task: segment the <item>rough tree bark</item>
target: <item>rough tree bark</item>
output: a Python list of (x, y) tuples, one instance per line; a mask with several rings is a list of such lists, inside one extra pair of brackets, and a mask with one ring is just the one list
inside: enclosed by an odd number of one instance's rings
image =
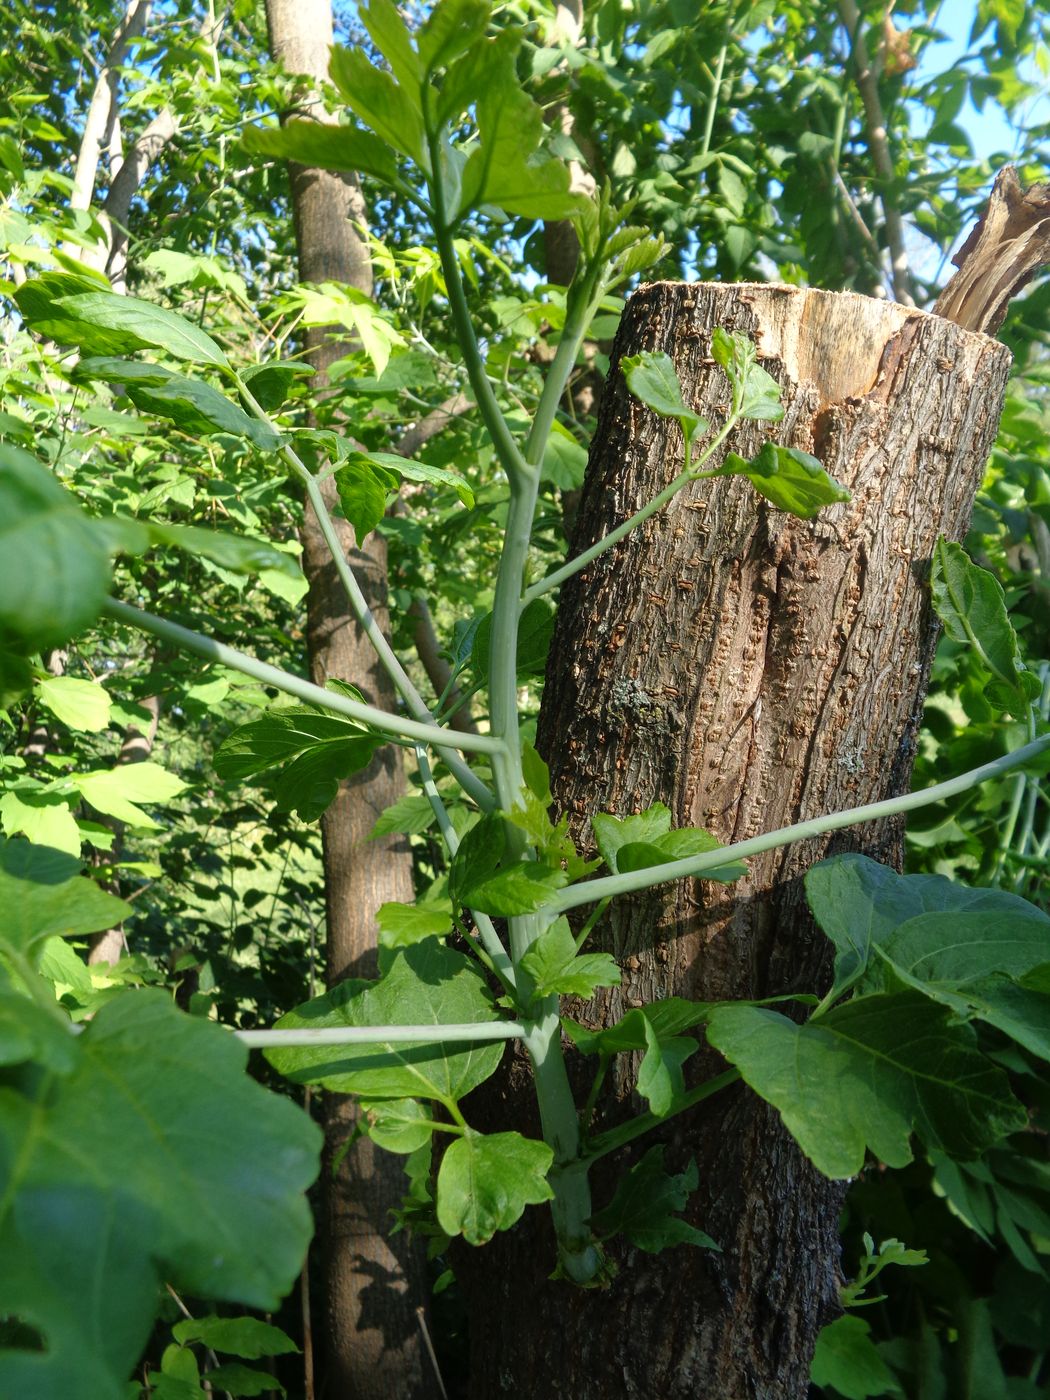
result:
[[(787, 414), (780, 425), (742, 425), (726, 446), (750, 457), (765, 437), (815, 453), (852, 493), (852, 501), (805, 523), (759, 505), (745, 481), (700, 482), (564, 586), (537, 742), (551, 764), (556, 797), (584, 848), (592, 847), (587, 820), (597, 810), (626, 814), (664, 801), (678, 826), (703, 825), (725, 842), (907, 790), (936, 632), (924, 580), (937, 534), (962, 538), (997, 425), (1010, 357), (1004, 347), (938, 317), (862, 297), (779, 286), (664, 285), (645, 287), (629, 302), (617, 340), (573, 541), (577, 553), (629, 517), (680, 470), (681, 434), (629, 396), (617, 367), (621, 356), (649, 348), (672, 356), (691, 403), (717, 426), (728, 408), (727, 382), (710, 355), (713, 326), (753, 336), (763, 364), (783, 386)], [(688, 1214), (723, 1247), (720, 1255), (681, 1247), (659, 1256), (620, 1253), (620, 1273), (608, 1291), (583, 1292), (547, 1279), (553, 1254), (542, 1217), (471, 1259), (466, 1274), (473, 1321), (473, 1395), (688, 1400), (796, 1400), (805, 1395), (815, 1332), (837, 1311), (837, 1217), (844, 1188), (817, 1175), (767, 1107), (738, 1085), (665, 1129), (670, 1169), (696, 1158), (701, 1182)], [(623, 985), (578, 1011), (591, 1024), (608, 1024), (632, 1006), (671, 994), (700, 999), (760, 997), (786, 990), (819, 990), (828, 972), (825, 944), (806, 915), (800, 876), (829, 850), (858, 849), (899, 866), (902, 831), (888, 823), (758, 857), (744, 880), (730, 887), (692, 881), (614, 904), (597, 936), (622, 961)], [(525, 1121), (521, 1066), (504, 1078), (505, 1110)], [(608, 1123), (628, 1112), (629, 1086), (622, 1077), (603, 1107)], [(697, 1080), (717, 1070), (718, 1057), (704, 1051), (693, 1072)], [(599, 1207), (612, 1189), (609, 1178), (595, 1183)]]
[[(402, 1235), (389, 1238), (389, 1210), (400, 1203), (406, 1185), (400, 1162), (362, 1137), (353, 1142), (334, 1176), (326, 1169), (327, 1203), (320, 1229), (325, 1250), (328, 1321), (328, 1376), (324, 1394), (361, 1400), (420, 1400), (433, 1394), (430, 1365), (424, 1353), (418, 1308), (424, 1298), (422, 1253)], [(347, 781), (322, 821), (327, 919), (326, 976), (329, 986), (349, 976), (376, 976), (376, 911), (382, 902), (413, 898), (411, 855), (402, 838), (367, 839), (379, 814), (406, 790), (398, 749), (382, 748), (368, 768)], [(352, 176), (289, 165), (300, 280), (306, 284), (334, 280), (371, 292), (372, 274), (367, 245), (356, 230), (367, 221), (363, 195)], [(396, 709), (396, 697), (369, 644), (349, 612), (347, 600), (315, 516), (309, 511), (302, 531), (304, 572), (309, 581), (308, 643), (313, 680), (322, 685), (331, 677), (352, 681), (372, 704)], [(331, 0), (266, 0), (271, 52), (286, 70), (320, 82), (327, 73), (333, 30)], [(341, 540), (371, 608), (384, 631), (388, 631), (386, 542), (376, 533), (360, 548), (346, 522), (336, 521)], [(327, 1149), (330, 1161), (353, 1134), (356, 1115), (352, 1099), (327, 1094)], [(320, 375), (346, 349), (321, 330), (308, 332), (308, 356)], [(310, 114), (323, 115), (316, 103)]]

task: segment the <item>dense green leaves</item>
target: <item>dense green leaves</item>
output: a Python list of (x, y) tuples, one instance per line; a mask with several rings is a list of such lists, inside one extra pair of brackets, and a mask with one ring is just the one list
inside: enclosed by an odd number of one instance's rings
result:
[(74, 499), (42, 464), (19, 448), (0, 443), (0, 644), (22, 651), (58, 645), (96, 618), (110, 584), (110, 560), (106, 543)]
[(990, 677), (985, 693), (989, 701), (998, 708), (1020, 716), (1024, 716), (1041, 689), (1039, 678), (1025, 667), (1021, 659), (1016, 634), (1007, 614), (1003, 590), (995, 576), (974, 564), (960, 546), (943, 538), (938, 539), (932, 566), (931, 586), (934, 605), (949, 637), (972, 647)]
[(0, 909), (4, 910), (0, 930), (0, 953), (9, 950), (33, 962), (47, 938), (92, 933), (119, 923), (130, 912), (129, 906), (80, 874), (82, 863), (74, 856), (26, 841), (0, 839)]
[(218, 776), (233, 781), (264, 774), (272, 784), (278, 808), (298, 812), (306, 820), (316, 820), (334, 800), (341, 780), (366, 767), (383, 740), (349, 719), (305, 706), (287, 706), (235, 730), (219, 747), (214, 760)]
[(443, 1230), (450, 1236), (462, 1234), (469, 1244), (483, 1245), (499, 1230), (509, 1229), (520, 1218), (526, 1206), (551, 1199), (553, 1192), (545, 1177), (553, 1161), (553, 1151), (547, 1143), (526, 1138), (515, 1131), (484, 1135), (468, 1130), (446, 1149), (437, 1177), (437, 1219)]
[(676, 1214), (685, 1208), (690, 1194), (699, 1185), (696, 1163), (691, 1161), (684, 1172), (672, 1175), (664, 1171), (664, 1146), (650, 1147), (641, 1160), (624, 1175), (610, 1204), (593, 1216), (591, 1224), (601, 1239), (622, 1233), (637, 1248), (653, 1254), (682, 1243), (712, 1249), (720, 1248), (709, 1236)]
[(534, 913), (545, 905), (554, 891), (568, 883), (569, 876), (560, 863), (548, 864), (541, 860), (524, 860), (519, 857), (519, 845), (506, 818), (500, 814), (489, 814), (482, 818), (464, 837), (452, 861), (449, 878), (449, 891), (453, 903), (499, 916)]
[[(698, 828), (671, 829), (671, 812), (663, 803), (657, 803), (642, 813), (621, 818), (603, 812), (592, 817), (592, 827), (598, 848), (612, 873), (633, 871), (718, 849), (720, 844), (709, 832)], [(736, 880), (746, 873), (746, 866), (740, 862), (731, 862), (725, 866), (704, 872), (704, 879), (727, 883)]]
[[(124, 1400), (127, 1376), (150, 1332), (161, 1279), (199, 1295), (274, 1309), (299, 1270), (311, 1227), (303, 1192), (316, 1174), (321, 1135), (296, 1106), (263, 1090), (243, 1073), (247, 1054), (224, 1029), (180, 1014), (162, 992), (124, 995), (101, 1009), (79, 1039), (77, 1067), (59, 1078), (30, 1079), (0, 1091), (0, 1154), (8, 1187), (0, 1218), (0, 1243), (6, 1263), (0, 1278), (0, 1310), (39, 1330), (45, 1351), (0, 1351), (0, 1389), (11, 1395), (62, 1395), (65, 1400)], [(246, 1189), (245, 1164), (250, 1163), (250, 1189)]]
[[(356, 1026), (439, 1025), (446, 1023), (491, 1022), (498, 1014), (476, 963), (430, 938), (397, 954), (384, 978), (376, 982), (347, 981), (280, 1018), (280, 1028)], [(358, 1094), (369, 1099), (427, 1098), (453, 1103), (488, 1078), (497, 1068), (505, 1046), (500, 1042), (463, 1047), (461, 1043), (402, 1044), (392, 1041), (366, 1045), (299, 1047), (267, 1051), (267, 1058), (283, 1075), (299, 1083), (318, 1083), (336, 1092)]]
[(1024, 1127), (1027, 1115), (1010, 1091), (1006, 1075), (979, 1052), (972, 1030), (917, 992), (861, 997), (802, 1027), (775, 1012), (743, 1006), (722, 1006), (712, 1013), (707, 1036), (759, 1095), (775, 1106), (803, 1150), (823, 1173), (832, 1177), (854, 1176), (863, 1164), (866, 1146), (889, 1166), (902, 1166), (911, 1160), (910, 1135), (915, 1131), (926, 1145), (962, 1159), (975, 1156), (1006, 1134)]

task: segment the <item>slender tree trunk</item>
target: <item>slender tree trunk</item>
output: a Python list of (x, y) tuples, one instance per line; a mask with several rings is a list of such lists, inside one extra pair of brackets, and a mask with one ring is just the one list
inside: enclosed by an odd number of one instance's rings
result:
[[(434, 1393), (417, 1310), (424, 1297), (424, 1258), (403, 1234), (389, 1237), (389, 1211), (400, 1203), (406, 1184), (399, 1158), (377, 1151), (367, 1138), (357, 1138), (341, 1158), (336, 1176), (325, 1171), (327, 1198), (324, 1216), (328, 1318), (328, 1381), (324, 1393), (334, 1400), (419, 1400)], [(411, 857), (405, 841), (389, 837), (370, 842), (369, 834), (380, 813), (406, 790), (398, 748), (382, 749), (367, 769), (346, 782), (322, 821), (327, 919), (327, 977), (329, 986), (347, 977), (376, 974), (376, 910), (384, 901), (410, 901), (413, 895)], [(357, 230), (367, 219), (363, 197), (353, 177), (292, 165), (290, 172), (300, 280), (309, 284), (331, 279), (371, 292), (372, 276), (367, 246)], [(393, 710), (397, 698), (370, 645), (349, 613), (347, 600), (315, 516), (308, 511), (303, 530), (303, 568), (309, 581), (308, 642), (313, 679), (322, 685), (331, 677), (354, 682), (371, 703)], [(326, 76), (333, 30), (330, 0), (267, 0), (267, 18), (273, 55), (289, 71), (319, 81)], [(336, 521), (343, 546), (379, 624), (388, 631), (386, 547), (378, 533), (359, 548), (347, 523)], [(326, 1095), (328, 1160), (335, 1161), (354, 1133), (356, 1114), (351, 1098)], [(319, 330), (308, 333), (309, 358), (320, 373), (347, 349)]]
[[(754, 336), (764, 365), (783, 386), (787, 412), (782, 424), (743, 424), (726, 446), (750, 457), (766, 437), (815, 453), (853, 494), (851, 502), (804, 523), (760, 505), (745, 481), (700, 482), (565, 585), (537, 741), (551, 763), (555, 794), (583, 847), (592, 847), (587, 821), (595, 811), (638, 812), (661, 800), (678, 826), (703, 825), (724, 842), (907, 790), (937, 629), (927, 601), (926, 570), (938, 534), (962, 538), (996, 427), (1010, 358), (1004, 347), (934, 316), (858, 296), (781, 287), (656, 284), (636, 293), (622, 319), (573, 541), (578, 553), (653, 497), (680, 470), (681, 434), (626, 393), (618, 358), (645, 348), (673, 357), (690, 402), (717, 426), (728, 408), (727, 382), (710, 354), (713, 326)], [(722, 1246), (719, 1254), (683, 1247), (655, 1256), (620, 1250), (618, 1276), (607, 1290), (587, 1293), (547, 1279), (552, 1254), (543, 1217), (470, 1259), (465, 1275), (471, 1304), (474, 1396), (738, 1400), (802, 1400), (815, 1336), (837, 1309), (839, 1184), (827, 1182), (804, 1159), (772, 1111), (739, 1085), (665, 1128), (669, 1167), (697, 1160), (701, 1181), (687, 1214)], [(614, 904), (597, 937), (621, 959), (624, 985), (577, 1011), (590, 1024), (606, 1024), (654, 997), (745, 998), (823, 987), (827, 974), (826, 944), (806, 915), (800, 876), (828, 850), (859, 849), (899, 866), (902, 830), (892, 822), (753, 859), (746, 879), (730, 887), (691, 881)], [(628, 1066), (602, 1108), (607, 1123), (631, 1111)], [(621, 1160), (596, 1182), (596, 1205), (605, 1204)], [(718, 1070), (715, 1054), (697, 1056), (696, 1080)], [(512, 1072), (503, 1085), (512, 1102), (522, 1075)]]

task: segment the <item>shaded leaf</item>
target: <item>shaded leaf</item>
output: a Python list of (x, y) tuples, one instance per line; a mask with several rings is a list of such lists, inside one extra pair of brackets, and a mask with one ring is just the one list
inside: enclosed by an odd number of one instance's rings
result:
[[(655, 803), (643, 813), (620, 818), (607, 813), (597, 813), (592, 818), (592, 828), (599, 851), (611, 871), (620, 873), (647, 868), (691, 855), (719, 849), (720, 843), (708, 832), (699, 828), (682, 828), (671, 830), (671, 812), (663, 803)], [(747, 866), (741, 862), (730, 862), (726, 866), (704, 872), (701, 878), (729, 883), (746, 874)]]
[(89, 624), (98, 614), (110, 586), (111, 572), (107, 540), (47, 468), (20, 448), (0, 443), (0, 640), (23, 652), (56, 646)]
[(238, 1356), (250, 1360), (299, 1352), (299, 1348), (291, 1338), (279, 1328), (260, 1319), (251, 1317), (225, 1317), (212, 1315), (194, 1319), (184, 1319), (172, 1326), (172, 1336), (181, 1344), (198, 1342), (214, 1351)]
[(102, 890), (92, 881), (81, 876), (82, 863), (78, 858), (67, 853), (20, 840), (2, 840), (0, 844), (0, 908), (4, 912), (0, 924), (0, 949), (8, 947), (34, 961), (45, 941), (54, 936), (65, 937), (96, 932), (120, 923), (132, 911), (125, 902)]
[(438, 1171), (436, 1204), (438, 1222), (449, 1237), (461, 1234), (470, 1245), (484, 1245), (497, 1231), (513, 1227), (528, 1204), (539, 1204), (552, 1198), (553, 1192), (546, 1178), (553, 1161), (553, 1152), (547, 1143), (525, 1138), (515, 1131), (484, 1135), (468, 1130), (447, 1148)]
[(64, 1400), (125, 1400), (127, 1378), (149, 1336), (163, 1280), (191, 1293), (273, 1310), (300, 1270), (312, 1226), (304, 1192), (316, 1175), (321, 1144), (318, 1129), (290, 1101), (265, 1091), (245, 1074), (246, 1051), (225, 1029), (178, 1012), (164, 992), (131, 992), (103, 1005), (77, 1041), (79, 1065), (67, 1075), (37, 1083), (35, 1100), (10, 1087), (0, 1095), (0, 1153), (9, 1187), (0, 1212), (0, 1312), (22, 1319), (43, 1334), (46, 1350), (0, 1352), (0, 1390), (5, 1394), (62, 1396)]
[(866, 1146), (889, 1166), (903, 1166), (913, 1158), (909, 1139), (914, 1131), (926, 1145), (965, 1159), (977, 1155), (1005, 1134), (1025, 1126), (1026, 1113), (1010, 1091), (1007, 1076), (978, 1051), (971, 1027), (953, 1024), (950, 1012), (915, 992), (881, 994), (855, 999), (803, 1027), (772, 1011), (724, 1005), (712, 1012), (707, 1038), (738, 1069), (751, 1087), (779, 1111), (787, 1128), (820, 1171), (831, 1177), (855, 1176), (863, 1164)]
[(868, 1323), (858, 1316), (846, 1314), (823, 1327), (818, 1335), (811, 1371), (811, 1379), (814, 1384), (831, 1387), (846, 1400), (867, 1400), (871, 1397), (902, 1396), (903, 1392), (872, 1340)]
[(670, 1176), (664, 1169), (662, 1144), (650, 1148), (639, 1162), (623, 1176), (611, 1203), (592, 1217), (591, 1224), (601, 1239), (621, 1233), (635, 1246), (649, 1253), (656, 1253), (681, 1243), (717, 1250), (718, 1246), (709, 1236), (675, 1214), (686, 1206), (690, 1194), (699, 1183), (696, 1163), (691, 1161), (685, 1172)]
[[(347, 981), (280, 1018), (278, 1028), (337, 1026), (383, 1026), (486, 1022), (497, 1019), (497, 1010), (476, 963), (432, 938), (398, 952), (385, 976), (376, 982)], [(462, 1042), (405, 1045), (390, 1041), (377, 1044), (268, 1049), (265, 1055), (279, 1072), (297, 1083), (318, 1083), (336, 1092), (358, 1094), (366, 1098), (427, 1098), (454, 1102), (492, 1075), (505, 1051), (502, 1041), (463, 1046)]]

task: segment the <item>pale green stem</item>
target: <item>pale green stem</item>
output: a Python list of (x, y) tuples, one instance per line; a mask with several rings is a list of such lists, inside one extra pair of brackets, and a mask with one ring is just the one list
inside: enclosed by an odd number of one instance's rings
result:
[(693, 479), (691, 472), (683, 471), (656, 496), (626, 521), (557, 570), (543, 577), (525, 591), (522, 601), (524, 605), (553, 590), (580, 571), (659, 511), (685, 486)]
[(112, 598), (107, 598), (103, 610), (116, 620), (161, 638), (184, 650), (243, 673), (262, 683), (296, 696), (307, 703), (347, 716), (371, 727), (417, 743), (447, 745), (450, 741), (463, 750), (496, 756), (502, 753), (503, 745), (493, 736), (462, 734), (394, 715), (331, 690), (327, 690), (238, 651), (211, 638)]
[(580, 1145), (579, 1122), (561, 1048), (561, 1025), (555, 997), (553, 1008), (546, 1008), (540, 1018), (526, 1025), (525, 1043), (533, 1066), (535, 1088), (544, 1138), (554, 1151), (554, 1164), (549, 1177), (554, 1194), (551, 1209), (558, 1244), (560, 1264), (567, 1277), (580, 1284), (591, 1283), (600, 1269), (601, 1255), (594, 1245), (589, 1220), (592, 1213), (591, 1195), (586, 1172), (578, 1167)]
[(706, 155), (709, 151), (721, 88), (725, 62), (727, 55), (727, 46), (723, 45), (719, 52), (712, 82), (700, 148), (700, 155)]
[(738, 421), (738, 408), (734, 403), (734, 409), (695, 465), (691, 464), (691, 440), (687, 438), (685, 445), (685, 464), (681, 473), (649, 502), (622, 524), (557, 570), (541, 579), (524, 592), (522, 601), (525, 605), (562, 584), (658, 512), (691, 481), (714, 478), (715, 472), (707, 473), (699, 470), (724, 441)]
[(592, 272), (578, 288), (574, 286), (569, 290), (570, 309), (557, 350), (546, 376), (526, 445), (525, 458), (531, 464), (537, 466), (542, 462), (552, 426), (557, 415), (558, 406), (576, 362), (580, 347), (594, 313), (605, 291), (600, 273)]
[[(488, 954), (494, 970), (499, 977), (507, 991), (513, 993), (516, 983), (515, 969), (489, 916), (481, 911), (469, 910), (482, 946)], [(416, 756), (423, 789), (437, 820), (438, 826), (450, 854), (454, 856), (459, 847), (459, 837), (452, 824), (442, 798), (437, 789), (426, 751), (420, 746), (416, 746)]]
[(515, 1021), (494, 1021), (479, 1023), (344, 1027), (256, 1030), (234, 1030), (234, 1036), (252, 1048), (310, 1047), (347, 1044), (397, 1044), (474, 1042), (521, 1039), (527, 1035), (526, 1027)]
[[(358, 624), (368, 639), (395, 688), (402, 697), (414, 719), (423, 723), (431, 723), (433, 716), (391, 647), (369, 607), (356, 577), (346, 557), (317, 480), (288, 442), (283, 442), (278, 454), (302, 481)], [(448, 740), (443, 740), (438, 750), (465, 790), (486, 810), (492, 809), (492, 796), (487, 787), (448, 746)], [(277, 429), (240, 377), (234, 374), (239, 393), (254, 416), (277, 433)]]
[(455, 335), (463, 354), (469, 381), (483, 421), (508, 479), (512, 481), (525, 470), (525, 460), (505, 419), (488, 378), (477, 342), (446, 208), (445, 192), (442, 184), (439, 143), (434, 134), (428, 137), (432, 173), (429, 180), (434, 209), (433, 226)]
[(716, 1093), (738, 1081), (742, 1077), (738, 1069), (730, 1069), (688, 1091), (674, 1106), (668, 1114), (661, 1117), (651, 1113), (645, 1113), (599, 1135), (592, 1142), (582, 1159), (588, 1165), (667, 1122), (672, 1118), (712, 1096)]
[(705, 871), (802, 840), (814, 838), (847, 827), (899, 815), (963, 793), (983, 782), (994, 779), (1033, 759), (1050, 747), (1050, 735), (1046, 735), (1016, 751), (942, 783), (915, 792), (835, 813), (827, 814), (698, 855), (636, 871), (581, 883), (559, 892), (543, 910), (544, 916), (555, 917), (572, 908), (598, 900), (636, 892), (679, 879), (702, 876)]

